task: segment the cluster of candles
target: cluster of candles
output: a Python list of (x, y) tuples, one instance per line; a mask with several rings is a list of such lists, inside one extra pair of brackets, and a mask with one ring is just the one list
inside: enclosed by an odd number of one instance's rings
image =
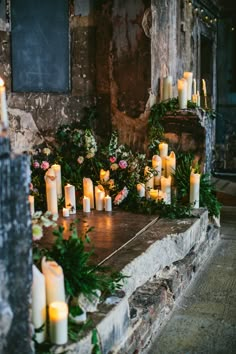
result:
[(61, 345), (66, 343), (68, 339), (68, 306), (65, 299), (64, 277), (62, 268), (54, 261), (46, 261), (45, 256), (42, 260), (42, 274), (37, 267), (33, 265), (32, 303), (32, 321), (36, 330), (42, 327), (42, 331), (36, 331), (35, 335), (38, 343), (44, 342), (46, 338), (46, 332), (47, 315), (49, 319), (49, 331), (50, 341), (55, 344)]
[[(159, 144), (159, 148), (160, 156), (155, 154), (152, 158), (152, 168), (146, 165), (144, 172), (146, 179), (146, 183), (144, 184), (141, 183), (137, 184), (137, 192), (140, 197), (145, 197), (148, 199), (152, 199), (157, 201), (162, 199), (167, 204), (171, 204), (171, 193), (173, 182), (173, 177), (171, 177), (175, 174), (176, 164), (176, 159), (175, 154), (172, 150), (169, 156), (168, 153), (168, 144), (163, 142)], [(199, 208), (199, 202), (200, 180), (200, 174), (192, 172), (190, 178), (190, 202), (194, 208)]]
[[(200, 106), (200, 95), (198, 89), (197, 91), (196, 79), (193, 79), (193, 73), (191, 72), (184, 72), (183, 78), (181, 78), (178, 82), (178, 94), (179, 108), (182, 109), (186, 109), (187, 107), (187, 101), (189, 100), (197, 104), (195, 105)], [(205, 102), (205, 108), (207, 108), (207, 98), (206, 83), (204, 79), (202, 79), (202, 86)]]

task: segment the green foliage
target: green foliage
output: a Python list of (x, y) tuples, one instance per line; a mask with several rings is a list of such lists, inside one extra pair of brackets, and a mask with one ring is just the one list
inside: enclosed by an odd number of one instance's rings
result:
[(182, 199), (187, 196), (188, 198), (190, 186), (190, 177), (193, 159), (193, 154), (189, 153), (186, 154), (182, 153), (177, 155), (176, 164), (176, 168), (174, 178), (175, 184), (177, 188), (178, 198), (178, 199)]
[(210, 216), (219, 216), (220, 211), (221, 209), (221, 205), (219, 201), (218, 201), (213, 187), (210, 181), (210, 175), (206, 174), (202, 174), (204, 175), (201, 175), (200, 184), (200, 206), (205, 207), (207, 207)]
[(92, 333), (92, 337), (91, 341), (93, 345), (92, 353), (90, 354), (102, 354), (102, 352), (100, 348), (98, 336), (97, 330), (95, 329), (93, 329)]

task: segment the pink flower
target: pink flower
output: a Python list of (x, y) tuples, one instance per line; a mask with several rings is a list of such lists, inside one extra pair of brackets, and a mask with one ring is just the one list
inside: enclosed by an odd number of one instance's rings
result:
[(116, 162), (116, 157), (114, 156), (110, 157), (109, 159), (112, 164)]
[(33, 190), (33, 185), (34, 184), (30, 183), (29, 188), (32, 192)]
[(47, 170), (49, 167), (49, 163), (46, 161), (42, 161), (41, 166), (40, 166), (43, 170)]
[(40, 166), (39, 162), (35, 160), (33, 163), (33, 167), (35, 168), (39, 168)]
[(119, 166), (122, 170), (123, 169), (127, 168), (128, 165), (126, 161), (124, 160), (120, 160), (119, 162)]
[(116, 195), (116, 196), (114, 200), (114, 205), (118, 205), (122, 203), (123, 201), (127, 196), (129, 191), (128, 190), (126, 186)]
[(79, 156), (77, 160), (78, 163), (81, 164), (84, 162), (84, 157), (83, 156)]

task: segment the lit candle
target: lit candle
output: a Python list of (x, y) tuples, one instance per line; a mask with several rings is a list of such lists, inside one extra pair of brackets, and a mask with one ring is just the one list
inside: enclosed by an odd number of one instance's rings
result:
[(83, 199), (83, 212), (87, 213), (91, 211), (90, 206), (90, 198), (86, 196), (84, 196)]
[[(154, 175), (154, 184), (155, 186), (159, 186), (160, 184), (160, 180), (162, 172), (162, 160), (160, 156), (158, 155), (153, 155), (152, 160), (152, 166), (155, 171), (156, 171), (156, 175)], [(167, 152), (168, 150), (168, 144), (167, 146)]]
[(63, 208), (63, 217), (69, 217), (69, 213), (71, 211), (67, 208)]
[(46, 331), (46, 298), (45, 279), (44, 275), (41, 273), (35, 265), (33, 265), (33, 271), (32, 294), (32, 322), (34, 326), (35, 329), (38, 329), (44, 325), (44, 328), (39, 332), (35, 332), (36, 339), (38, 343), (42, 343), (45, 339)]
[(51, 168), (49, 168), (46, 173), (45, 175), (46, 189), (47, 209), (49, 211), (54, 215), (58, 215), (57, 193), (56, 182), (56, 178), (54, 170)]
[(196, 102), (198, 107), (200, 107), (200, 95), (198, 90), (197, 93), (197, 102)]
[(1, 113), (0, 122), (0, 126), (2, 126), (2, 129), (7, 129), (8, 127), (8, 119), (7, 108), (6, 95), (6, 91), (4, 83), (4, 82), (0, 77), (0, 95)]
[(34, 196), (30, 195), (29, 194), (28, 201), (29, 199), (30, 210), (31, 216), (35, 213), (34, 198)]
[(163, 175), (161, 178), (161, 188), (162, 192), (166, 194), (166, 198), (165, 200), (166, 204), (171, 204), (171, 176), (170, 176), (167, 178), (166, 179)]
[(101, 190), (97, 187), (95, 187), (95, 196), (96, 206), (96, 210), (101, 211), (104, 209), (104, 204), (105, 192)]
[(172, 92), (172, 76), (168, 76), (163, 79), (163, 99), (164, 101), (172, 98), (173, 97)]
[(139, 183), (138, 182), (137, 187), (138, 196), (141, 198), (145, 196), (145, 185), (141, 183)]
[(61, 176), (61, 166), (59, 164), (55, 164), (51, 166), (53, 169), (55, 173), (56, 179), (57, 193), (57, 197), (60, 198), (62, 197), (62, 193)]
[(46, 257), (43, 257), (41, 265), (43, 274), (44, 274), (46, 283), (46, 298), (48, 306), (51, 302), (58, 301), (65, 301), (64, 275), (63, 271), (60, 265), (59, 265), (54, 261), (46, 261)]
[(166, 157), (166, 177), (175, 173), (176, 165), (176, 157), (174, 152), (172, 151), (171, 151), (170, 155)]
[(66, 303), (64, 302), (58, 301), (56, 302), (52, 302), (49, 306), (49, 312), (50, 334), (50, 339), (52, 343), (60, 345), (67, 343), (68, 337), (68, 307)]
[(76, 214), (76, 199), (75, 190), (75, 186), (71, 185), (72, 184), (68, 184), (64, 187), (65, 197), (65, 207), (70, 210), (70, 214)]
[(197, 93), (196, 88), (196, 80), (194, 77), (193, 82), (193, 94), (195, 97)]
[(206, 108), (207, 110), (207, 96), (206, 83), (204, 79), (202, 79), (202, 88), (204, 96), (205, 109)]
[(193, 73), (191, 72), (184, 72), (183, 78), (184, 76), (184, 78), (187, 82), (187, 100), (191, 100), (192, 96), (192, 87)]
[(94, 207), (94, 198), (93, 183), (91, 179), (89, 178), (83, 178), (83, 187), (84, 195), (90, 198), (90, 206), (92, 210)]
[(178, 81), (178, 96), (179, 108), (182, 109), (186, 109), (187, 107), (187, 81), (185, 79), (181, 79), (179, 80)]
[(110, 212), (112, 211), (112, 200), (110, 196), (108, 195), (104, 198), (105, 204), (105, 211)]
[(158, 197), (158, 190), (152, 189), (149, 191), (150, 197), (151, 199), (156, 200)]
[(108, 170), (101, 169), (100, 172), (100, 181), (103, 182), (108, 182), (108, 181), (110, 178), (110, 171)]
[(191, 173), (190, 176), (190, 202), (193, 206), (193, 208), (199, 208), (199, 200), (200, 182), (200, 174), (195, 173)]
[(160, 156), (162, 160), (162, 173), (161, 173), (164, 177), (166, 173), (165, 170), (165, 158), (168, 154), (168, 144), (167, 144), (163, 142), (159, 144), (159, 150)]
[(150, 167), (148, 166), (146, 166), (144, 170), (144, 174), (146, 182), (145, 183), (145, 190), (146, 198), (150, 198), (150, 193), (149, 193), (152, 188), (153, 190), (154, 184), (154, 177)]

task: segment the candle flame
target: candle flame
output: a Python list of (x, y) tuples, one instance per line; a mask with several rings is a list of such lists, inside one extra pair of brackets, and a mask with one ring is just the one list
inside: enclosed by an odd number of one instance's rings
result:
[(0, 86), (4, 86), (4, 82), (2, 78), (0, 76)]

